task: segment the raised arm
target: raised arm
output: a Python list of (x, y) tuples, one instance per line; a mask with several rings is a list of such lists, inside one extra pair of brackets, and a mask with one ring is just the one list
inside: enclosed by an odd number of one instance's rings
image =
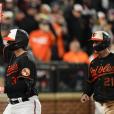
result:
[(1, 31), (2, 19), (2, 2), (0, 2), (0, 53), (3, 53), (3, 50), (4, 46), (2, 36)]
[(2, 6), (3, 2), (4, 1), (0, 0), (0, 56), (3, 57), (3, 61), (6, 63), (8, 63), (9, 62), (12, 55), (12, 54), (9, 50), (5, 45), (3, 41), (1, 29), (2, 21), (2, 15), (3, 17), (2, 10)]

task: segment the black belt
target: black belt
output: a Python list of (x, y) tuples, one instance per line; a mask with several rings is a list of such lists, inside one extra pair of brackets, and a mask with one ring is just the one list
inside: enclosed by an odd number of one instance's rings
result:
[(30, 101), (29, 100), (28, 98), (17, 98), (14, 100), (15, 99), (11, 99), (8, 101), (12, 104), (15, 104), (26, 101)]

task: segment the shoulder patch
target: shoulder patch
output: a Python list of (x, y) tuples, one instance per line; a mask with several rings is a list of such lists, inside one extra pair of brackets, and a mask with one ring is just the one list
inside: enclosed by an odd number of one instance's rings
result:
[(28, 68), (23, 68), (21, 72), (22, 76), (30, 76), (30, 69)]

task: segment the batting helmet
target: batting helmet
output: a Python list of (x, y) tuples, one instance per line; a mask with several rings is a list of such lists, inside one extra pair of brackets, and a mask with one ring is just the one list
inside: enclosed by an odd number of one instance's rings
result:
[(93, 47), (93, 49), (97, 51), (101, 51), (109, 47), (111, 43), (111, 38), (109, 34), (107, 32), (103, 31), (96, 31), (96, 32), (92, 34), (92, 36), (90, 40), (94, 41), (92, 42), (98, 41), (96, 42), (101, 42), (101, 43)]
[(25, 31), (21, 29), (11, 29), (7, 37), (6, 37), (3, 39), (9, 43), (8, 48), (11, 50), (15, 50), (21, 48), (26, 49), (28, 44), (29, 39), (28, 38), (28, 33)]

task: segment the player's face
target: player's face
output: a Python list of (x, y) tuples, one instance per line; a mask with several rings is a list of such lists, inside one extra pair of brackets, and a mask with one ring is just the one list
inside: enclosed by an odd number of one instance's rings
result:
[(102, 42), (98, 41), (94, 41), (93, 43), (93, 47), (94, 47), (100, 44)]
[[(94, 47), (100, 44), (102, 42), (98, 41), (94, 41), (93, 43), (93, 47)], [(94, 50), (94, 53), (99, 54), (99, 51)]]

